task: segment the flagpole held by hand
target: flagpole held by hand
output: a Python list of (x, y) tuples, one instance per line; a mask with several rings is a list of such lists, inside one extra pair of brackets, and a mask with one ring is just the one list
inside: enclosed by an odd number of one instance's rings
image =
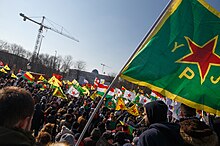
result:
[(145, 43), (145, 39), (146, 41), (147, 39), (151, 34), (154, 29), (160, 21), (164, 15), (164, 14), (170, 5), (172, 1), (173, 0), (170, 0), (159, 16), (151, 27), (147, 34), (145, 36), (139, 44), (135, 51), (132, 54), (120, 71), (113, 80), (104, 94), (97, 105), (89, 119), (84, 128), (76, 144), (75, 145), (75, 146), (79, 146), (80, 143), (82, 139), (94, 117), (97, 111), (98, 111), (104, 100), (104, 99), (110, 90), (113, 86), (115, 82), (119, 77), (124, 69), (126, 67), (136, 54), (144, 43)]

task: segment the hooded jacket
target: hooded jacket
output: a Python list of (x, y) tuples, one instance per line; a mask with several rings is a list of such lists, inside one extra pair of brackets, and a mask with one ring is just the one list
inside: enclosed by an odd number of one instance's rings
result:
[(0, 127), (0, 144), (1, 146), (8, 145), (13, 145), (17, 146), (15, 145), (30, 146), (34, 146), (35, 144), (35, 140), (33, 136), (28, 132), (21, 129), (11, 129), (3, 127)]
[(178, 124), (163, 122), (165, 123), (155, 123), (150, 125), (149, 128), (140, 135), (138, 143), (138, 146), (183, 146), (184, 144), (183, 140), (180, 135), (179, 133), (180, 131), (180, 127)]
[(180, 132), (180, 133), (186, 144), (190, 146), (217, 146), (218, 144), (218, 138), (216, 133), (210, 129), (208, 125), (207, 125), (203, 122), (199, 121), (199, 119), (195, 118), (190, 118), (186, 119), (182, 119), (180, 122), (180, 127), (181, 125)]

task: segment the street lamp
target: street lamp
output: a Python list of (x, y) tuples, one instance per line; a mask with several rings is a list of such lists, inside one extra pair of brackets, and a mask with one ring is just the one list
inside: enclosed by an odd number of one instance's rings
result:
[(29, 63), (27, 63), (27, 71), (30, 71), (31, 69), (31, 64)]

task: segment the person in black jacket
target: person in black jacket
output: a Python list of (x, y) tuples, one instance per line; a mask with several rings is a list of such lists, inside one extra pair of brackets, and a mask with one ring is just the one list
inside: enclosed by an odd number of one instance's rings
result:
[(141, 134), (139, 138), (138, 145), (139, 146), (183, 146), (184, 144), (183, 140), (180, 135), (179, 133), (180, 131), (180, 127), (178, 124), (170, 123), (167, 122), (167, 112), (168, 108), (166, 104), (162, 101), (158, 100), (159, 101), (154, 101), (146, 104), (145, 107), (144, 111), (145, 115), (145, 122), (148, 127), (148, 129)]
[(34, 101), (31, 95), (31, 93), (26, 90), (22, 88), (16, 87), (11, 87), (6, 87), (1, 89), (0, 92), (0, 144), (1, 146), (8, 145), (18, 145), (31, 146), (35, 144), (35, 140), (30, 131), (31, 127), (31, 123), (34, 111)]

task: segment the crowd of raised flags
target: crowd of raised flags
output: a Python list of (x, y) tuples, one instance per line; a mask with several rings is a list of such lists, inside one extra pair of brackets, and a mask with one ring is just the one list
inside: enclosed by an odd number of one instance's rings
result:
[[(27, 71), (22, 74), (21, 77), (31, 83), (40, 85), (42, 91), (46, 88), (52, 88), (53, 90), (53, 96), (56, 96), (63, 99), (67, 99), (71, 97), (72, 96), (77, 98), (84, 97), (89, 97), (93, 100), (98, 97), (101, 98), (104, 94), (108, 88), (108, 85), (105, 85), (105, 81), (104, 79), (100, 79), (96, 77), (93, 84), (90, 84), (88, 81), (84, 83), (86, 84), (80, 85), (75, 79), (71, 81), (67, 80), (62, 80), (59, 76), (58, 79), (56, 74), (47, 80), (46, 80), (44, 76), (40, 75), (36, 82), (36, 80), (31, 73)], [(114, 109), (117, 110), (125, 110), (129, 113), (135, 116), (139, 116), (139, 107), (141, 107), (145, 104), (152, 101), (157, 100), (163, 100), (168, 106), (174, 117), (178, 119), (179, 109), (180, 104), (165, 97), (164, 97), (160, 94), (152, 90), (150, 95), (146, 93), (144, 94), (142, 90), (140, 90), (136, 93), (135, 91), (131, 91), (122, 86), (119, 90), (119, 88), (111, 88), (105, 98), (105, 102), (104, 105), (108, 108)], [(0, 71), (1, 72), (6, 74), (11, 71), (7, 64)], [(11, 77), (16, 79), (20, 79), (13, 73), (11, 73)], [(66, 96), (69, 95), (71, 96)]]
[[(56, 96), (63, 99), (67, 99), (73, 97), (79, 98), (82, 97), (90, 97), (93, 101), (96, 97), (101, 98), (104, 94), (108, 88), (108, 85), (105, 85), (105, 81), (104, 79), (100, 79), (96, 77), (93, 84), (90, 84), (88, 81), (81, 85), (75, 79), (71, 81), (67, 80), (62, 80), (60, 76), (57, 77), (57, 74), (53, 75), (52, 77), (47, 80), (42, 75), (36, 80), (31, 73), (27, 71), (22, 74), (21, 77), (31, 83), (40, 85), (42, 91), (46, 88), (52, 88), (53, 90), (53, 96)], [(122, 86), (119, 90), (119, 88), (111, 88), (107, 94), (104, 101), (105, 101), (104, 105), (108, 108), (109, 108), (117, 110), (125, 110), (129, 113), (135, 116), (139, 116), (139, 107), (141, 107), (147, 103), (156, 100), (162, 100), (168, 105), (169, 109), (173, 114), (173, 115), (177, 120), (179, 117), (179, 109), (180, 103), (173, 101), (172, 100), (162, 96), (161, 94), (151, 90), (151, 94), (144, 93), (146, 94), (144, 94), (142, 90), (137, 91), (137, 94), (135, 91), (131, 91)], [(10, 72), (10, 68), (6, 65), (0, 70), (3, 74), (4, 73)], [(19, 79), (13, 72), (11, 75), (12, 78)]]

